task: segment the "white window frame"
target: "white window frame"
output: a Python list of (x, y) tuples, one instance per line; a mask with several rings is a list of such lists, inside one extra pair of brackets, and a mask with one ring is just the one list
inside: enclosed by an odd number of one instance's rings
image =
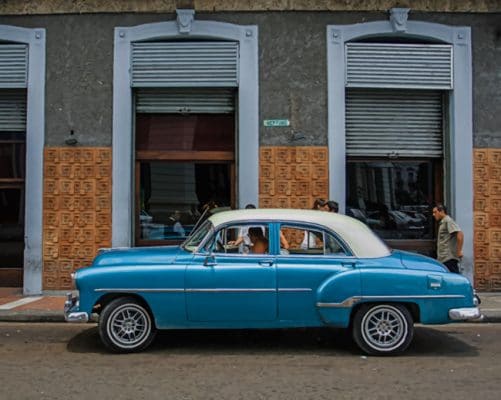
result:
[(131, 85), (131, 43), (136, 41), (186, 39), (208, 39), (237, 41), (239, 45), (239, 81), (237, 107), (238, 135), (236, 160), (237, 166), (237, 200), (239, 208), (248, 203), (258, 204), (258, 162), (259, 157), (258, 86), (258, 26), (247, 26), (211, 21), (193, 20), (188, 31), (175, 21), (146, 24), (132, 27), (115, 27), (114, 52), (113, 112), (113, 152), (112, 221), (112, 246), (133, 246), (133, 214), (134, 210), (133, 195), (133, 99)]
[(327, 38), (328, 100), (328, 134), (329, 160), (329, 197), (339, 202), (341, 212), (345, 211), (346, 191), (345, 97), (345, 42), (368, 38), (387, 37), (418, 39), (449, 44), (453, 45), (453, 90), (449, 90), (448, 113), (449, 137), (445, 140), (450, 145), (445, 155), (448, 183), (445, 194), (451, 215), (455, 218), (466, 236), (462, 266), (464, 274), (472, 281), (473, 277), (473, 209), (472, 136), (472, 76), (471, 31), (470, 27), (460, 27), (417, 21), (408, 21), (404, 31), (396, 31), (390, 20), (348, 25), (328, 25), (326, 30)]
[(42, 293), (42, 269), (43, 201), (43, 157), (45, 134), (45, 57), (46, 35), (45, 29), (39, 28), (30, 29), (5, 25), (0, 25), (0, 40), (5, 41), (28, 44), (27, 101), (26, 142), (25, 202), (25, 217), (23, 283), (23, 293), (28, 296)]

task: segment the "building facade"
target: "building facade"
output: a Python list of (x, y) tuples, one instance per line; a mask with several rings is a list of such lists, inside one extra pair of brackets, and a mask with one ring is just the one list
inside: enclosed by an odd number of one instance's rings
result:
[(100, 247), (174, 244), (188, 234), (198, 217), (211, 205), (242, 207), (250, 203), (265, 207), (310, 208), (316, 197), (337, 200), (342, 212), (364, 221), (392, 246), (433, 255), (436, 233), (429, 206), (443, 201), (466, 235), (462, 269), (479, 290), (501, 290), (501, 122), (500, 117), (501, 10), (496, 1), (460, 2), (438, 8), (435, 1), (411, 1), (408, 8), (387, 1), (365, 2), (350, 7), (337, 1), (312, 2), (177, 1), (88, 2), (63, 6), (58, 2), (4, 2), (0, 9), (0, 260), (0, 286), (22, 285), (26, 294), (71, 288), (70, 272), (90, 263)]

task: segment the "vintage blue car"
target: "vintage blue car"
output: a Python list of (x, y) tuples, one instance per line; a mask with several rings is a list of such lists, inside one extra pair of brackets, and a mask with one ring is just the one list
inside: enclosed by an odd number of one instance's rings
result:
[(444, 266), (435, 260), (408, 252), (392, 251), (361, 221), (342, 215), (313, 210), (253, 209), (214, 213), (180, 246), (102, 250), (90, 267), (79, 269), (73, 276), (78, 293), (69, 293), (65, 306), (66, 320), (70, 322), (98, 321), (100, 337), (107, 348), (115, 352), (133, 352), (145, 349), (153, 340), (157, 330), (170, 329), (335, 327), (350, 328), (355, 341), (363, 352), (374, 355), (389, 355), (403, 352), (413, 340), (414, 323), (440, 324), (481, 318), (472, 286), (464, 276), (448, 272)]

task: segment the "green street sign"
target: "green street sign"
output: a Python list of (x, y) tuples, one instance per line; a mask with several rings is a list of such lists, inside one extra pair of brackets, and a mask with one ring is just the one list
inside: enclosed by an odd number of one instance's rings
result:
[(263, 122), (265, 127), (285, 127), (290, 126), (290, 121), (287, 119), (272, 119), (268, 120), (264, 120)]

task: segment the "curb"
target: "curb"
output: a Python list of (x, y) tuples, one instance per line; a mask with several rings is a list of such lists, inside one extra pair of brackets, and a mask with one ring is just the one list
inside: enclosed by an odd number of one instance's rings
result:
[(49, 322), (65, 322), (64, 314), (59, 311), (32, 311), (20, 311), (0, 312), (0, 322), (42, 322), (40, 323)]
[[(501, 323), (501, 316), (499, 313), (495, 314), (484, 313), (484, 319), (480, 322), (483, 323)], [(474, 323), (476, 322), (471, 322)]]

